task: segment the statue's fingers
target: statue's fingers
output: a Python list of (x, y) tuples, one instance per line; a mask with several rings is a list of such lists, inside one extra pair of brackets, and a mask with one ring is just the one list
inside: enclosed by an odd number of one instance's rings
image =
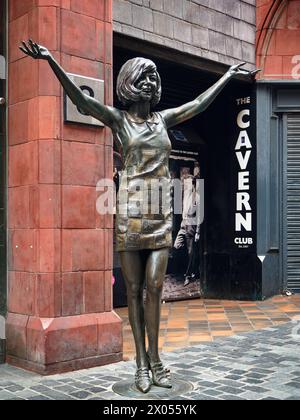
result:
[(40, 50), (40, 46), (36, 43), (34, 43), (35, 48), (38, 54), (39, 52), (39, 55), (41, 51)]
[(34, 52), (34, 45), (32, 39), (30, 39), (29, 38), (28, 43)]
[(251, 75), (255, 75), (262, 71), (262, 69), (257, 69), (253, 71), (252, 70)]
[(38, 54), (38, 52), (35, 46), (35, 43), (30, 39), (29, 38), (29, 43), (31, 47), (32, 51), (34, 54)]
[(239, 73), (242, 74), (247, 75), (251, 74), (251, 71), (248, 70), (243, 68), (238, 68)]
[(20, 48), (25, 54), (33, 58), (37, 58), (35, 57), (37, 56), (35, 52), (30, 50), (30, 49), (24, 41), (22, 42), (23, 48), (21, 45)]
[(232, 66), (232, 69), (235, 70), (240, 70), (242, 66), (243, 66), (247, 63), (244, 62), (243, 63), (237, 64)]
[(248, 63), (245, 62), (243, 62), (237, 65), (238, 70), (239, 69), (243, 69), (241, 68)]
[(28, 50), (28, 47), (25, 41), (22, 41), (22, 44), (25, 49)]
[(19, 48), (23, 53), (27, 55), (29, 53), (21, 46), (19, 46)]
[(27, 42), (22, 41), (22, 44), (27, 53), (30, 54), (32, 53), (26, 43)]
[(35, 54), (39, 55), (40, 53), (39, 48), (37, 48), (35, 43), (34, 42), (32, 48)]

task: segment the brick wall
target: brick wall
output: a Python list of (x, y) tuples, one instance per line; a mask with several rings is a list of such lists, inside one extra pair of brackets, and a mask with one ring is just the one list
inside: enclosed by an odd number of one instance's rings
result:
[(124, 0), (113, 0), (113, 11), (114, 31), (165, 46), (194, 55), (226, 64), (231, 64), (238, 61), (246, 61), (252, 67), (255, 63), (255, 22), (256, 0)]
[(259, 0), (257, 3), (257, 64), (262, 70), (259, 77), (263, 79), (291, 79), (300, 80), (300, 4), (299, 0)]

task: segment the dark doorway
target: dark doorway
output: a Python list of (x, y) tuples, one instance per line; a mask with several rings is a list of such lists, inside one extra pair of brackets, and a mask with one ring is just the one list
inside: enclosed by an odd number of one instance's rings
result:
[[(253, 84), (233, 79), (207, 111), (190, 121), (177, 127), (169, 133), (173, 147), (173, 158), (183, 166), (189, 167), (189, 163), (184, 164), (179, 160), (178, 151), (185, 159), (191, 153), (196, 153), (201, 175), (205, 186), (205, 217), (201, 228), (199, 245), (197, 249), (199, 269), (198, 275), (200, 282), (199, 295), (203, 297), (239, 299), (254, 299), (258, 297), (256, 265), (256, 245), (253, 241), (253, 247), (240, 249), (234, 243), (235, 236), (236, 185), (237, 174), (235, 148), (238, 136), (237, 131), (237, 99), (253, 96)], [(123, 48), (120, 44), (114, 48), (114, 87), (121, 66), (129, 59), (138, 56), (152, 59), (157, 65), (162, 81), (163, 92), (161, 101), (156, 110), (175, 107), (191, 100), (214, 84), (220, 77), (220, 73), (202, 68), (195, 69), (185, 64), (172, 61), (166, 53), (165, 58), (150, 54), (141, 46), (140, 50), (127, 48), (126, 42)], [(117, 254), (115, 257), (115, 272), (114, 303), (115, 307), (126, 305), (126, 293)], [(173, 248), (168, 271), (178, 273), (185, 268), (183, 261), (187, 261), (187, 254), (180, 257)], [(250, 174), (252, 185), (255, 180), (255, 167)], [(198, 297), (195, 295), (187, 296), (182, 292), (181, 299)], [(122, 107), (116, 95), (114, 101), (115, 106)], [(253, 233), (256, 228), (253, 216)], [(255, 150), (251, 162), (255, 162)], [(256, 192), (251, 186), (254, 198)], [(174, 170), (170, 161), (170, 171)], [(191, 161), (191, 174), (194, 167)], [(255, 145), (255, 134), (252, 139)], [(255, 129), (255, 121), (251, 126)], [(250, 115), (256, 115), (253, 110)], [(179, 298), (174, 295), (174, 301)], [(183, 292), (189, 289), (182, 288)], [(255, 206), (256, 202), (251, 202)]]
[(6, 314), (6, 232), (6, 12), (5, 1), (0, 2), (0, 363), (4, 361), (5, 346), (4, 323), (4, 318)]

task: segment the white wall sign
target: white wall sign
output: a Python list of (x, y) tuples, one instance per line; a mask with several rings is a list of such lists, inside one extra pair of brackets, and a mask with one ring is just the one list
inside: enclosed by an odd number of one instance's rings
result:
[[(104, 104), (104, 81), (99, 79), (91, 78), (83, 76), (68, 73), (68, 75), (71, 79), (77, 86), (81, 88), (84, 93), (97, 99), (100, 103)], [(101, 127), (105, 126), (100, 121), (92, 117), (81, 112), (72, 102), (65, 92), (65, 122), (76, 123)]]

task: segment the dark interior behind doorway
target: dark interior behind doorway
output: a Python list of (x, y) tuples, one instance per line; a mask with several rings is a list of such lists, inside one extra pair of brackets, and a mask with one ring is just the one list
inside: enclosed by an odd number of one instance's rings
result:
[[(241, 253), (233, 246), (234, 240), (235, 190), (236, 167), (234, 167), (237, 117), (236, 99), (251, 95), (253, 91), (253, 84), (233, 80), (224, 90), (213, 104), (202, 114), (191, 121), (177, 128), (184, 133), (194, 133), (187, 136), (189, 141), (186, 147), (191, 150), (198, 151), (201, 170), (201, 176), (205, 182), (205, 219), (201, 228), (200, 263), (200, 284), (202, 296), (216, 298), (243, 299), (254, 299), (259, 296), (257, 266), (257, 257), (255, 252)], [(114, 47), (114, 88), (119, 70), (126, 60), (138, 56), (142, 56), (152, 59), (157, 65), (162, 81), (163, 92), (161, 101), (156, 110), (164, 109), (177, 106), (193, 99), (217, 81), (220, 76), (214, 73), (195, 69), (163, 59), (149, 56), (142, 51), (134, 51), (119, 47)], [(115, 307), (126, 305), (125, 287), (122, 283), (117, 278), (114, 289)], [(122, 107), (115, 95), (114, 105), (118, 107)], [(173, 141), (173, 149), (178, 149), (178, 144)], [(253, 180), (256, 175), (254, 166), (252, 173)], [(255, 151), (252, 152), (255, 166)], [(255, 145), (255, 134), (252, 139)], [(254, 231), (256, 229), (254, 220)], [(189, 296), (182, 296), (183, 299)]]

